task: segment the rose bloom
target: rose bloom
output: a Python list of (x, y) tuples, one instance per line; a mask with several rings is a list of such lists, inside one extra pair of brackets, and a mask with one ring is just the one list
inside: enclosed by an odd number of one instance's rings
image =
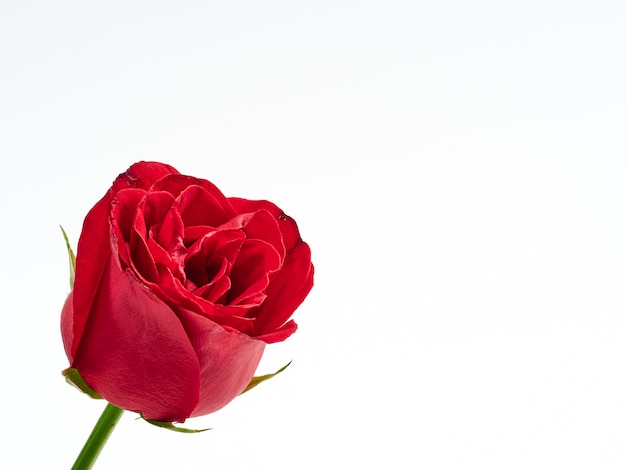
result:
[(313, 286), (313, 269), (309, 247), (301, 238), (295, 221), (270, 202), (225, 197), (211, 182), (181, 174), (169, 165), (153, 162), (141, 162), (132, 166), (115, 180), (111, 188), (86, 216), (77, 249), (75, 282), (62, 310), (61, 325), (64, 347), (71, 364), (91, 388), (115, 406), (140, 413), (147, 419), (171, 422), (215, 412), (240, 394), (250, 382), (261, 358), (266, 343), (282, 342), (296, 330), (295, 322), (289, 319)]

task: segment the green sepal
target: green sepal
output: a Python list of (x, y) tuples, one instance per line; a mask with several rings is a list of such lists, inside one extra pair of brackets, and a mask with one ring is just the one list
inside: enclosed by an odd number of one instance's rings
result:
[(77, 369), (73, 368), (68, 368), (62, 371), (63, 376), (65, 376), (67, 382), (89, 396), (94, 399), (103, 399), (99, 394), (89, 387), (80, 375)]
[(76, 267), (76, 258), (74, 253), (72, 249), (67, 235), (62, 226), (60, 226), (63, 236), (65, 240), (68, 253), (70, 269), (70, 288), (73, 288), (74, 284)]
[(207, 431), (212, 429), (211, 428), (201, 429), (192, 429), (179, 427), (175, 426), (172, 422), (152, 420), (145, 419), (142, 415), (140, 415), (142, 419), (148, 423), (153, 425), (159, 427), (172, 431), (182, 433), (198, 433)]
[(255, 377), (253, 377), (251, 381), (247, 387), (240, 393), (242, 394), (250, 390), (255, 387), (259, 384), (277, 375), (285, 370), (291, 363), (291, 361), (285, 365), (275, 372), (273, 373)]

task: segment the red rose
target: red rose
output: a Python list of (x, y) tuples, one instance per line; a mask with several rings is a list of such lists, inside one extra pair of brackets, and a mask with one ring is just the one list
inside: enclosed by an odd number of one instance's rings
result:
[(290, 317), (312, 288), (313, 274), (309, 246), (301, 240), (295, 221), (270, 202), (226, 197), (208, 181), (180, 174), (173, 167), (160, 163), (140, 162), (118, 177), (108, 192), (91, 210), (85, 219), (77, 250), (75, 284), (63, 307), (61, 325), (65, 350), (71, 364), (91, 388), (115, 406), (143, 414), (146, 419), (181, 422), (190, 417), (204, 415), (220, 409), (244, 390), (254, 374), (266, 344), (284, 340), (295, 331), (296, 325)]

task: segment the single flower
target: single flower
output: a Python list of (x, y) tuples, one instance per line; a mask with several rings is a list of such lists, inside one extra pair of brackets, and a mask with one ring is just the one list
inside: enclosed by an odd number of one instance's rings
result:
[(181, 174), (169, 165), (153, 162), (139, 162), (119, 176), (105, 195), (86, 216), (78, 245), (74, 286), (63, 307), (61, 322), (62, 336), (68, 359), (88, 386), (116, 407), (140, 413), (147, 419), (166, 422), (179, 422), (216, 411), (231, 401), (249, 385), (267, 343), (283, 341), (297, 329), (290, 317), (312, 288), (314, 273), (309, 246), (301, 239), (296, 222), (271, 202), (226, 197), (209, 181)]

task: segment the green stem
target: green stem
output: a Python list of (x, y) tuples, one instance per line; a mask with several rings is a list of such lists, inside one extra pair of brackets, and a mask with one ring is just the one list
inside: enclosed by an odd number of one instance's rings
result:
[(88, 470), (92, 468), (108, 439), (118, 422), (124, 410), (116, 407), (108, 403), (87, 440), (84, 446), (73, 465), (72, 470)]

